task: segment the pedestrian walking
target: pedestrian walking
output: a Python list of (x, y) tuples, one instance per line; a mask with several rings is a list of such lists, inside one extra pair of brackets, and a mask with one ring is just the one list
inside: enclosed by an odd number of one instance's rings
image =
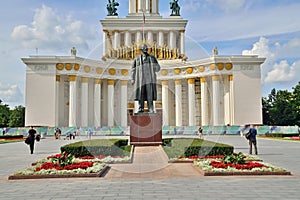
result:
[(29, 138), (28, 141), (29, 139), (30, 153), (33, 154), (34, 148), (35, 136), (36, 138), (37, 133), (35, 129), (31, 126), (28, 132), (27, 138)]

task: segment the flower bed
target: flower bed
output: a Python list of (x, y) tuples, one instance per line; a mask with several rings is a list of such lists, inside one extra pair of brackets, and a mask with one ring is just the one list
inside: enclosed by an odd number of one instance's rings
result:
[(225, 158), (219, 159), (207, 159), (194, 161), (194, 165), (199, 169), (201, 174), (205, 176), (219, 176), (242, 175), (291, 175), (291, 173), (284, 169), (276, 167), (270, 164), (257, 161), (246, 161), (242, 153), (235, 154), (228, 156), (223, 157)]
[[(169, 163), (194, 163), (192, 162), (202, 160), (209, 159), (223, 159), (224, 157), (224, 155), (208, 156), (200, 156), (194, 155), (196, 156), (192, 156), (184, 157), (184, 156), (177, 158), (171, 158), (169, 161)], [(260, 158), (254, 155), (247, 154), (243, 154), (244, 160), (247, 161), (263, 161)]]
[(58, 154), (51, 156), (47, 157), (47, 159), (40, 160), (39, 162), (35, 163), (35, 165), (25, 170), (17, 172), (13, 175), (9, 176), (9, 180), (22, 179), (50, 178), (57, 178), (80, 177), (98, 177), (102, 175), (109, 167), (105, 164), (100, 162), (94, 161), (89, 161), (77, 158), (70, 154), (64, 153), (62, 154)]

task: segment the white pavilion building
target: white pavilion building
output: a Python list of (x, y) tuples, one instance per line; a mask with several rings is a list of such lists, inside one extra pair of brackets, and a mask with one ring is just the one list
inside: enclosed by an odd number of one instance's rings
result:
[[(130, 83), (130, 71), (133, 59), (139, 52), (138, 48), (143, 42), (148, 45), (150, 53), (156, 56), (162, 69), (158, 74), (158, 99), (155, 103), (156, 111), (163, 114), (163, 126), (203, 126), (210, 125), (214, 126), (227, 125), (262, 124), (261, 79), (261, 64), (266, 60), (257, 56), (222, 56), (215, 50), (211, 57), (197, 60), (185, 60), (190, 55), (185, 55), (185, 29), (188, 21), (183, 19), (179, 16), (171, 16), (164, 19), (159, 13), (159, 0), (129, 0), (129, 13), (124, 19), (117, 16), (108, 16), (100, 22), (103, 29), (103, 55), (102, 59), (94, 60), (76, 56), (76, 49), (72, 48), (70, 56), (31, 56), (22, 59), (26, 66), (26, 108), (25, 125), (57, 127), (58, 126), (83, 127), (92, 126), (96, 127), (107, 126), (128, 126), (128, 116), (133, 113), (136, 108), (136, 103), (133, 99), (133, 88)], [(144, 31), (141, 28), (144, 21), (143, 12), (145, 17)]]

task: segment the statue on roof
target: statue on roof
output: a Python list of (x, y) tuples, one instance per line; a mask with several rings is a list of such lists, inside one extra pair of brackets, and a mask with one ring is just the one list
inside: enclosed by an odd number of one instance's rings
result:
[(180, 7), (178, 3), (178, 0), (174, 0), (170, 2), (170, 9), (172, 10), (171, 15), (172, 16), (180, 16)]
[(108, 0), (107, 9), (108, 13), (107, 16), (118, 16), (117, 10), (117, 6), (119, 6), (119, 3), (114, 0), (110, 1), (112, 0)]

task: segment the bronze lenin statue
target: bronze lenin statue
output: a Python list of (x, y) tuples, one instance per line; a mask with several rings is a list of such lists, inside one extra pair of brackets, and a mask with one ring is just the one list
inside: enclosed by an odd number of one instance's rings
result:
[(150, 113), (154, 113), (155, 111), (154, 110), (153, 101), (157, 100), (156, 77), (156, 73), (160, 71), (160, 66), (158, 63), (156, 58), (152, 55), (148, 54), (148, 48), (145, 44), (141, 46), (141, 48), (142, 54), (137, 56), (134, 60), (134, 62), (132, 66), (131, 75), (131, 82), (134, 86), (134, 100), (139, 102), (139, 106), (138, 113), (144, 113), (144, 102), (147, 101), (148, 107), (148, 112)]

